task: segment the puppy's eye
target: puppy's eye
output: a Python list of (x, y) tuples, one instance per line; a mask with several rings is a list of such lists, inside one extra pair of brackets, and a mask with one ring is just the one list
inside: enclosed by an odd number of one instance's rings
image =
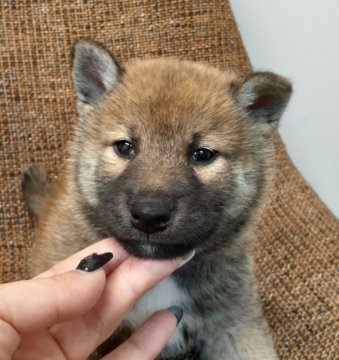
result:
[(191, 159), (194, 163), (203, 165), (211, 162), (215, 159), (217, 155), (216, 152), (206, 148), (199, 148), (194, 151), (191, 157)]
[(120, 157), (127, 158), (133, 158), (135, 155), (135, 149), (134, 145), (130, 142), (126, 140), (118, 140), (113, 144), (115, 151)]

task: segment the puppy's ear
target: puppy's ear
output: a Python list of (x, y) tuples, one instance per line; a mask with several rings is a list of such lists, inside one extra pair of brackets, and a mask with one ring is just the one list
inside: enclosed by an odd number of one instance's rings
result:
[(73, 67), (73, 71), (72, 75), (75, 89), (78, 100), (78, 105), (87, 105), (94, 106), (101, 97), (106, 93), (114, 89), (118, 84), (122, 71), (108, 51), (101, 47), (93, 43), (85, 41), (80, 41), (75, 47)]
[(236, 102), (241, 109), (246, 112), (250, 119), (254, 122), (261, 125), (268, 130), (276, 128), (282, 114), (288, 102), (292, 92), (292, 87), (288, 80), (280, 76), (270, 72), (255, 72), (242, 79), (231, 84), (231, 91)]

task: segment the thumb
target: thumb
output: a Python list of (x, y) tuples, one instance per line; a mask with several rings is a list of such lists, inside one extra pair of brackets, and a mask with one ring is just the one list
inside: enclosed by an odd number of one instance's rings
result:
[(58, 323), (65, 322), (83, 314), (90, 310), (98, 301), (105, 287), (106, 279), (106, 275), (104, 270), (101, 269), (93, 272), (77, 271), (71, 271), (44, 278), (39, 278), (11, 283), (5, 284), (0, 286), (0, 319), (9, 324), (18, 332), (30, 332), (40, 330)]

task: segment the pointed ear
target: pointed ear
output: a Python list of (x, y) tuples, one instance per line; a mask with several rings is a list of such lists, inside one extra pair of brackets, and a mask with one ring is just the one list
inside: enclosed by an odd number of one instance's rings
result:
[(107, 50), (93, 43), (85, 41), (80, 41), (75, 48), (73, 67), (73, 80), (76, 93), (78, 100), (78, 105), (88, 105), (92, 106), (106, 93), (114, 89), (117, 85), (122, 72), (119, 66)]
[(256, 123), (264, 125), (265, 127), (274, 128), (276, 127), (292, 93), (292, 87), (288, 80), (276, 74), (268, 72), (255, 72), (244, 78), (231, 84), (231, 91), (236, 102), (245, 113)]

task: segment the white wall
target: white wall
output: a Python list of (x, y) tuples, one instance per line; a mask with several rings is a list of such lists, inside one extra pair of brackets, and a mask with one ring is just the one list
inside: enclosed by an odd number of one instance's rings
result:
[(331, 210), (339, 217), (339, 0), (231, 0), (231, 4), (246, 48), (253, 66), (257, 70), (271, 70), (286, 76), (293, 82), (294, 93), (287, 111), (283, 117), (280, 132), (287, 147), (288, 152), (296, 166)]

